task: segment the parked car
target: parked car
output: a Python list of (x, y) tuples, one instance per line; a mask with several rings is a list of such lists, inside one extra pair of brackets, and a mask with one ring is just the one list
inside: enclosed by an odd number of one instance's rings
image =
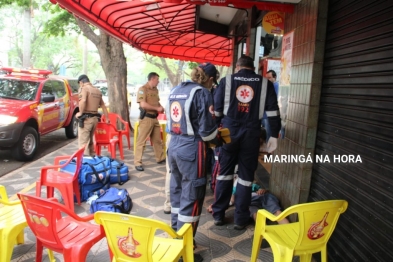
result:
[(0, 69), (7, 74), (0, 75), (0, 149), (11, 149), (12, 156), (17, 160), (22, 161), (28, 161), (33, 159), (39, 147), (40, 136), (52, 132), (61, 128), (65, 128), (65, 133), (68, 138), (75, 138), (78, 134), (78, 124), (75, 115), (79, 110), (77, 92), (74, 92), (70, 85), (71, 79), (66, 79), (65, 77), (53, 76), (51, 71), (38, 69), (26, 70), (15, 68), (4, 67)]
[[(110, 104), (109, 103), (109, 93), (108, 86), (106, 82), (102, 82), (94, 85), (96, 87), (100, 90), (103, 96), (104, 97), (102, 97), (105, 104), (109, 111)], [(127, 90), (127, 102), (130, 108), (131, 104), (131, 96), (129, 92)], [(102, 113), (101, 110), (102, 109), (99, 109), (100, 113)]]

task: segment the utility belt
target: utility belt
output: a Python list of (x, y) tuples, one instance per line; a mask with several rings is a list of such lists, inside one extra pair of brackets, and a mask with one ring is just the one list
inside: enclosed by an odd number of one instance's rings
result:
[(144, 115), (149, 118), (153, 118), (151, 119), (157, 118), (157, 114), (153, 114), (147, 113)]
[(80, 128), (84, 128), (84, 122), (86, 118), (98, 117), (99, 119), (101, 116), (101, 115), (97, 113), (93, 114), (94, 113), (84, 113), (78, 118), (79, 126)]
[(81, 115), (85, 117), (83, 118), (89, 118), (96, 117), (100, 118), (101, 116), (101, 114), (97, 113), (84, 113)]

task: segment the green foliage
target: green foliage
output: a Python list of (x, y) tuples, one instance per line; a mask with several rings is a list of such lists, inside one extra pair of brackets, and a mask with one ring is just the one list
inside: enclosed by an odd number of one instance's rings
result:
[(80, 34), (81, 31), (79, 27), (76, 23), (74, 16), (70, 13), (61, 8), (57, 5), (54, 5), (50, 3), (47, 3), (42, 6), (44, 10), (51, 14), (51, 19), (48, 19), (44, 25), (43, 34), (50, 36), (66, 36), (67, 33), (74, 32)]

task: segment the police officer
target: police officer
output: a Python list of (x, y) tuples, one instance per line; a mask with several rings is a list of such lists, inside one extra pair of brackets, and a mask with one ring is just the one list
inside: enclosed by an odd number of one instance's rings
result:
[[(172, 228), (177, 231), (186, 223), (191, 223), (193, 228), (194, 236), (196, 232), (199, 221), (206, 190), (206, 152), (208, 145), (204, 142), (211, 141), (218, 143), (217, 138), (218, 130), (214, 119), (209, 109), (213, 102), (213, 98), (209, 90), (217, 78), (217, 69), (212, 63), (204, 63), (193, 69), (190, 82), (183, 82), (177, 88), (173, 90), (169, 96), (166, 110), (167, 118), (167, 124), (170, 130), (171, 135), (171, 139), (168, 151), (168, 157), (171, 172), (170, 185), (171, 217)], [(201, 257), (197, 255), (193, 255), (196, 261), (201, 261)]]
[(143, 86), (139, 88), (137, 95), (137, 101), (139, 104), (142, 111), (145, 112), (139, 119), (139, 126), (138, 135), (136, 143), (136, 149), (134, 159), (135, 168), (139, 171), (144, 171), (142, 164), (142, 157), (147, 137), (149, 137), (153, 144), (156, 162), (160, 164), (165, 162), (162, 140), (161, 139), (161, 128), (158, 120), (157, 119), (158, 113), (163, 113), (164, 109), (159, 102), (159, 95), (157, 87), (159, 80), (159, 75), (152, 71), (148, 76), (148, 82)]
[(237, 73), (227, 76), (221, 80), (215, 94), (214, 99), (215, 114), (217, 118), (222, 118), (221, 122), (223, 127), (227, 127), (230, 131), (231, 139), (231, 143), (222, 146), (220, 151), (219, 158), (220, 172), (216, 178), (215, 201), (212, 206), (215, 225), (219, 226), (224, 225), (225, 211), (228, 207), (230, 201), (233, 183), (233, 172), (236, 164), (238, 164), (238, 177), (237, 196), (235, 202), (234, 229), (241, 230), (245, 228), (249, 221), (249, 208), (251, 201), (251, 188), (258, 162), (259, 148), (260, 124), (265, 110), (271, 127), (272, 134), (267, 144), (269, 154), (277, 148), (277, 138), (281, 126), (276, 94), (272, 83), (265, 78), (255, 73), (254, 68), (253, 59), (247, 56), (243, 56), (238, 59), (236, 66)]
[(80, 122), (78, 129), (78, 146), (81, 147), (87, 144), (84, 154), (86, 155), (95, 156), (94, 141), (94, 135), (95, 129), (101, 115), (98, 112), (98, 108), (101, 107), (103, 111), (108, 123), (109, 123), (109, 118), (107, 109), (103, 100), (101, 91), (95, 87), (91, 84), (89, 78), (84, 74), (79, 76), (78, 80), (79, 86), (79, 111), (76, 115), (76, 117)]

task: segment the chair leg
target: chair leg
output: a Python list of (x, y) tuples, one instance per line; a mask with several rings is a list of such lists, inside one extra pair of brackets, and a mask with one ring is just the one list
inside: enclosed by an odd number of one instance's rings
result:
[(124, 159), (124, 155), (123, 148), (122, 145), (121, 147), (119, 143), (119, 147), (120, 157), (123, 161)]
[(325, 262), (329, 261), (327, 260), (327, 256), (326, 243), (324, 247), (322, 247), (321, 252), (321, 262)]
[(41, 184), (40, 177), (36, 182), (36, 196), (41, 197)]
[(41, 262), (42, 260), (43, 250), (43, 246), (41, 242), (41, 240), (40, 242), (37, 238), (36, 241), (36, 260), (37, 262)]
[(126, 134), (126, 137), (128, 145), (128, 149), (130, 150), (130, 134), (128, 134), (130, 133)]
[(254, 235), (252, 247), (252, 252), (250, 261), (253, 262), (257, 261), (258, 256), (259, 254), (262, 241), (263, 237), (259, 234), (258, 235), (254, 229)]
[(24, 230), (22, 229), (21, 231), (17, 236), (16, 240), (17, 244), (24, 244)]
[(78, 205), (81, 205), (81, 203), (80, 191), (79, 184), (77, 178), (73, 183), (73, 193), (75, 194), (77, 201)]
[(300, 262), (311, 262), (312, 257), (312, 253), (305, 253), (307, 254), (303, 254), (299, 255), (300, 259)]
[(47, 251), (49, 259), (50, 262), (56, 262), (56, 260), (53, 254), (53, 251), (49, 249), (47, 249)]
[(13, 250), (17, 237), (13, 234), (13, 230), (3, 229), (4, 232), (0, 232), (1, 234), (0, 245), (1, 249), (0, 256), (0, 262), (6, 262), (11, 261)]
[(54, 187), (49, 186), (45, 187), (47, 188), (47, 198), (51, 198), (54, 197)]

